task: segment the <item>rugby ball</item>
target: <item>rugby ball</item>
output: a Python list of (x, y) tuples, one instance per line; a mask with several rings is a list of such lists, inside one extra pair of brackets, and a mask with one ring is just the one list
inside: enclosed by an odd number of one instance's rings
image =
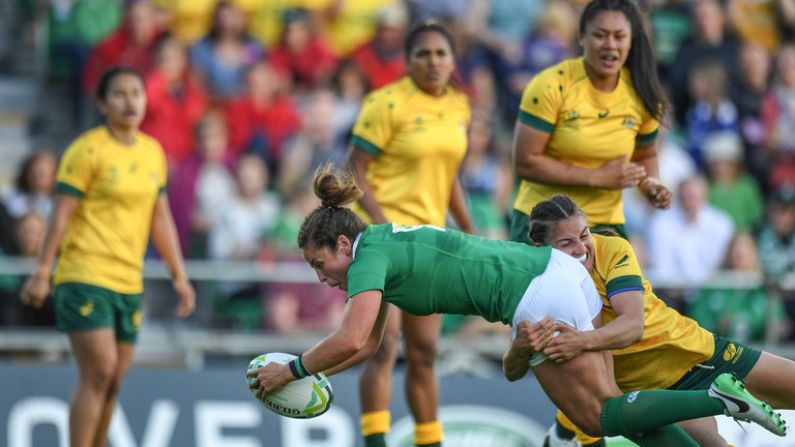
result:
[[(303, 419), (312, 418), (322, 415), (330, 409), (333, 401), (333, 393), (331, 384), (322, 372), (290, 382), (286, 386), (259, 399), (256, 395), (257, 390), (249, 388), (250, 392), (256, 396), (268, 409), (280, 415), (292, 418)], [(249, 363), (247, 371), (255, 370), (272, 362), (283, 364), (295, 359), (295, 355), (283, 353), (266, 353), (253, 358)], [(255, 378), (247, 376), (249, 385)]]

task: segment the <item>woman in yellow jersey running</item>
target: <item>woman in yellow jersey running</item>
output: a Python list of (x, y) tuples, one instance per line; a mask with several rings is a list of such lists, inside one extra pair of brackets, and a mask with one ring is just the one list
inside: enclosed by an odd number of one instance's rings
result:
[(167, 167), (162, 147), (157, 141), (138, 131), (146, 106), (144, 83), (140, 73), (131, 68), (117, 67), (105, 72), (98, 83), (97, 104), (106, 124), (90, 130), (76, 139), (66, 150), (58, 168), (55, 205), (36, 271), (22, 289), (22, 302), (39, 308), (50, 293), (51, 268), (60, 247), (53, 283), (57, 327), (68, 334), (77, 365), (79, 379), (70, 407), (70, 446), (87, 447), (104, 445), (119, 389), (130, 363), (141, 317), (143, 257), (150, 237), (171, 271), (173, 287), (178, 299), (177, 316), (186, 317), (194, 311), (195, 293), (186, 276), (173, 222), (165, 193)]
[[(708, 388), (711, 380), (719, 374), (729, 372), (744, 380), (750, 391), (777, 408), (795, 408), (795, 362), (741, 344), (716, 335), (699, 326), (697, 322), (670, 308), (655, 295), (650, 284), (644, 279), (631, 245), (623, 238), (590, 233), (585, 215), (569, 197), (559, 195), (537, 204), (531, 211), (529, 237), (534, 245), (554, 247), (580, 260), (591, 274), (603, 301), (602, 315), (605, 325), (595, 331), (577, 332), (567, 326), (555, 325), (562, 333), (547, 345), (543, 352), (554, 361), (567, 361), (586, 351), (613, 350), (616, 382), (623, 392), (653, 388), (683, 390)], [(726, 441), (718, 434), (714, 417), (679, 423), (702, 446), (726, 447)], [(600, 445), (598, 438), (589, 438), (578, 431), (577, 439), (584, 445)], [(572, 435), (564, 430), (550, 435), (550, 445)], [(575, 427), (559, 412), (559, 421), (570, 433)]]
[(636, 185), (655, 208), (668, 208), (672, 194), (659, 182), (655, 143), (660, 117), (664, 116), (666, 104), (657, 76), (654, 54), (641, 14), (630, 0), (593, 0), (584, 9), (579, 24), (580, 44), (585, 51), (582, 57), (564, 61), (537, 74), (525, 88), (515, 129), (514, 150), (514, 169), (521, 182), (512, 217), (511, 236), (513, 240), (527, 242), (527, 218), (533, 205), (559, 192), (569, 196), (587, 213), (591, 227), (609, 226), (625, 236), (622, 189)]
[[(449, 84), (454, 68), (454, 41), (450, 33), (436, 22), (423, 22), (408, 33), (404, 47), (408, 76), (367, 95), (353, 130), (352, 147), (349, 164), (364, 194), (355, 210), (364, 218), (374, 224), (392, 222), (403, 225), (428, 224), (444, 227), (449, 209), (461, 230), (471, 233), (472, 225), (457, 176), (467, 148), (466, 132), (471, 117), (467, 97)], [(367, 361), (360, 379), (361, 425), (366, 447), (383, 447), (390, 423), (389, 404), (391, 393), (391, 376), (395, 361), (401, 324), (405, 343), (407, 400), (415, 421), (415, 444), (422, 446), (440, 446), (443, 431), (437, 420), (438, 385), (433, 368), (436, 355), (436, 345), (441, 323), (441, 315), (417, 316), (393, 309), (379, 353)]]

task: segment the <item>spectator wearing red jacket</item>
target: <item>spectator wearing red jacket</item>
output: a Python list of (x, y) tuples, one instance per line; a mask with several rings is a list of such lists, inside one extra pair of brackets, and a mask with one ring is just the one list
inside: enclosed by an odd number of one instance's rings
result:
[(173, 168), (187, 156), (194, 148), (194, 129), (207, 107), (207, 100), (205, 91), (188, 70), (186, 50), (182, 43), (170, 36), (162, 39), (157, 47), (155, 64), (145, 77), (148, 100), (146, 115), (141, 127), (143, 131), (155, 138), (163, 145), (168, 161), (169, 167)]
[(308, 13), (302, 9), (293, 8), (286, 10), (283, 17), (284, 25), (281, 40), (270, 57), (270, 61), (274, 68), (281, 72), (287, 73), (295, 88), (300, 92), (312, 89), (322, 84), (329, 79), (336, 67), (337, 60), (333, 53), (320, 38), (314, 35), (310, 23)]
[(370, 41), (357, 49), (352, 53), (351, 58), (359, 67), (364, 74), (368, 83), (373, 89), (377, 89), (395, 81), (405, 74), (405, 62), (402, 47), (408, 21), (408, 15), (403, 4), (397, 4), (383, 9), (379, 15), (378, 26), (375, 37)]
[(230, 137), (230, 148), (233, 155), (237, 156), (244, 152), (255, 152), (262, 156), (274, 172), (281, 159), (282, 147), (287, 140), (301, 129), (301, 121), (296, 107), (288, 95), (281, 93), (282, 81), (276, 71), (267, 63), (261, 62), (251, 67), (246, 76), (246, 87), (244, 95), (228, 103), (225, 111)]
[(158, 38), (162, 31), (156, 16), (154, 8), (148, 0), (130, 0), (125, 3), (124, 19), (119, 28), (98, 44), (91, 52), (83, 71), (83, 91), (92, 92), (96, 90), (96, 84), (101, 74), (110, 67), (120, 65), (131, 66), (144, 73), (151, 67), (153, 60), (153, 49)]

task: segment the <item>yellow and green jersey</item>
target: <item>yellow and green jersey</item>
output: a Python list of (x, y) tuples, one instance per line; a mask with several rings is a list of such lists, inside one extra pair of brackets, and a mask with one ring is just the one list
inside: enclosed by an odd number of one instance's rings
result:
[(516, 309), (532, 280), (546, 271), (552, 250), (549, 246), (537, 247), (522, 243), (496, 240), (465, 234), (455, 230), (432, 226), (402, 226), (394, 224), (370, 225), (354, 240), (353, 259), (347, 273), (349, 298), (367, 290), (380, 290), (384, 300), (407, 312), (416, 315), (439, 313), (481, 316), (488, 321), (511, 324)]
[[(605, 93), (596, 89), (587, 77), (583, 57), (566, 61), (545, 70), (534, 77), (524, 90), (518, 119), (521, 123), (550, 134), (550, 138), (544, 150), (545, 155), (571, 165), (586, 168), (598, 168), (610, 160), (623, 155), (630, 159), (638, 142), (647, 142), (655, 140), (659, 122), (648, 113), (633, 87), (630, 74), (626, 68), (622, 69), (619, 82), (613, 92)], [(590, 225), (624, 223), (622, 191), (581, 186), (544, 184), (522, 179), (514, 205), (516, 210), (529, 215), (534, 205), (556, 194), (565, 194), (572, 198), (588, 217)]]
[(57, 176), (57, 191), (79, 197), (79, 204), (69, 222), (66, 234), (61, 244), (61, 249), (55, 272), (54, 284), (77, 282), (103, 287), (118, 293), (129, 294), (142, 293), (142, 275), (143, 261), (149, 236), (154, 205), (160, 193), (165, 190), (167, 171), (166, 161), (161, 145), (151, 137), (139, 132), (134, 145), (124, 146), (112, 137), (107, 128), (103, 126), (85, 132), (68, 147), (59, 165)]
[[(470, 119), (470, 109), (466, 95), (449, 86), (442, 97), (429, 96), (418, 88), (409, 76), (368, 95), (365, 99), (359, 116), (353, 130), (352, 144), (376, 157), (368, 166), (366, 177), (372, 188), (375, 199), (388, 220), (405, 225), (428, 224), (443, 226), (446, 220), (453, 185), (467, 148), (467, 129)], [(354, 207), (358, 214), (367, 219), (366, 212), (360, 207)]]
[(643, 278), (641, 270), (631, 245), (624, 238), (593, 234), (595, 250), (594, 267), (591, 275), (603, 301), (602, 316), (605, 324), (614, 320), (616, 316), (609, 299), (617, 293), (633, 290), (642, 291), (644, 302), (644, 330), (642, 340), (627, 347), (613, 351), (616, 382), (623, 392), (645, 389), (666, 389), (675, 383), (696, 364), (710, 359), (714, 350), (714, 336), (693, 320), (683, 316), (668, 306), (655, 295), (649, 282)]

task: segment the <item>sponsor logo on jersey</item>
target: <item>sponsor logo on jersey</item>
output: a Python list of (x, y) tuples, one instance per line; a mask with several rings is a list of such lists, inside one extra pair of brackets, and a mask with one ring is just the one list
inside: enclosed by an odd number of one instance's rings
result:
[(598, 118), (606, 118), (609, 114), (610, 113), (609, 109), (605, 109), (604, 111), (600, 112), (597, 114)]
[(733, 343), (729, 343), (725, 350), (724, 349), (723, 356), (722, 356), (724, 361), (729, 361), (735, 356), (737, 351), (736, 347)]
[(629, 255), (625, 255), (622, 259), (615, 264), (614, 268), (628, 267), (627, 266), (629, 265)]
[(722, 355), (723, 360), (728, 362), (731, 361), (735, 365), (739, 360), (745, 348), (741, 346), (739, 348), (733, 343), (729, 343)]
[(634, 403), (637, 398), (639, 394), (639, 391), (635, 391), (630, 393), (627, 395), (627, 403)]

